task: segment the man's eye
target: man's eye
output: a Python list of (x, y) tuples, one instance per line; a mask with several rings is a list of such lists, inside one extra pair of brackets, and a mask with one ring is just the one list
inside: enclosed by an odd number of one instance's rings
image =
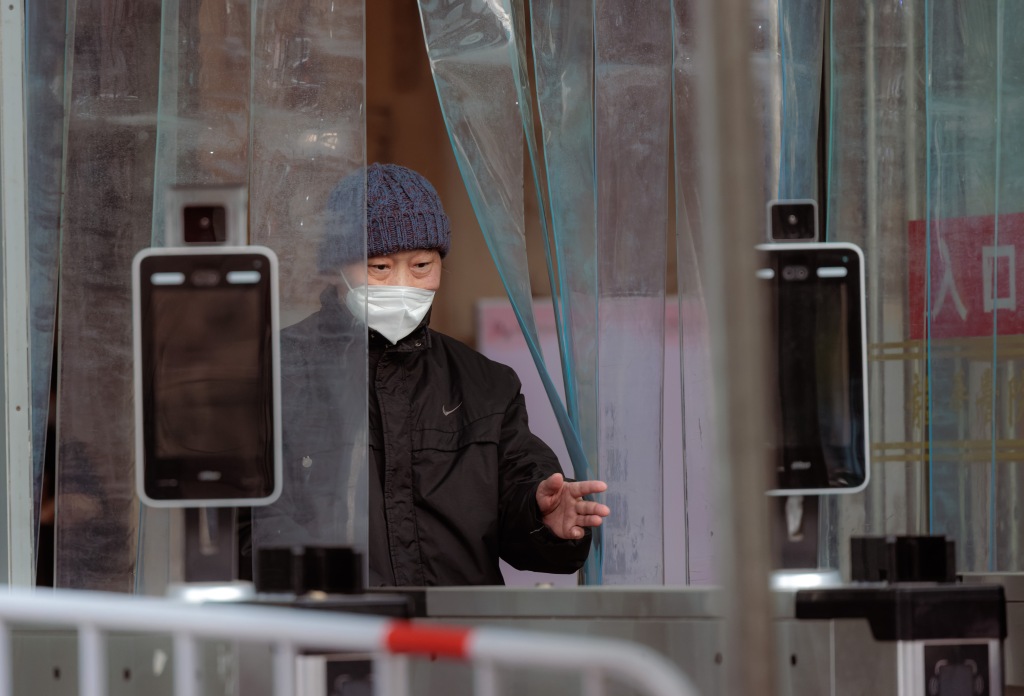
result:
[(370, 266), (370, 268), (375, 270), (382, 271), (387, 270), (388, 266), (385, 264), (374, 264)]

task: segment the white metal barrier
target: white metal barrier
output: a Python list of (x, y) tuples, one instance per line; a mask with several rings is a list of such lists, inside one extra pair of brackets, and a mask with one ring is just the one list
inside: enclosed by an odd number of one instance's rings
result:
[(688, 679), (665, 658), (645, 646), (613, 639), (495, 628), (475, 628), (404, 621), (357, 615), (244, 605), (196, 605), (167, 600), (82, 591), (36, 591), (11, 589), (0, 593), (0, 696), (13, 696), (11, 630), (13, 626), (75, 627), (78, 635), (79, 696), (103, 696), (106, 692), (106, 634), (113, 631), (173, 635), (173, 680), (175, 696), (200, 694), (197, 641), (207, 639), (273, 644), (274, 648), (274, 695), (285, 696), (294, 692), (296, 656), (301, 649), (368, 652), (374, 656), (374, 691), (377, 696), (408, 696), (408, 670), (410, 657), (441, 657), (470, 662), (473, 672), (473, 686), (478, 696), (499, 696), (497, 667), (541, 667), (579, 673), (586, 696), (601, 696), (607, 678), (612, 677), (648, 696), (689, 696), (697, 693)]

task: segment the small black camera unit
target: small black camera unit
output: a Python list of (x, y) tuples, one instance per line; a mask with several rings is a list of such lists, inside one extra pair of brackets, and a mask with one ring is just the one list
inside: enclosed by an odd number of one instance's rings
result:
[(768, 240), (775, 243), (796, 242), (805, 243), (818, 241), (818, 214), (816, 202), (812, 200), (774, 200), (768, 203), (768, 216), (767, 224)]
[(245, 188), (240, 185), (175, 185), (168, 190), (164, 203), (165, 224), (164, 237), (164, 247), (210, 246), (244, 246), (248, 244), (247, 217), (247, 197)]

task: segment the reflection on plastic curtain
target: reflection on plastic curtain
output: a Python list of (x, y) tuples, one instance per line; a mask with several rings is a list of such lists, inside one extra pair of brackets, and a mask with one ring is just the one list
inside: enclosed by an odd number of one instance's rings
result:
[(134, 489), (134, 431), (132, 419), (132, 364), (130, 266), (134, 253), (149, 244), (160, 36), (160, 3), (152, 0), (113, 5), (99, 0), (79, 0), (68, 14), (69, 32), (66, 77), (69, 88), (61, 249), (57, 454), (56, 585), (62, 587), (120, 591), (132, 591), (136, 548), (137, 502)]

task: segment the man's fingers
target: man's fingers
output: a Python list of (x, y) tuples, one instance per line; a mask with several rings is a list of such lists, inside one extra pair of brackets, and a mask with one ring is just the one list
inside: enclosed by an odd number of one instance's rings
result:
[(557, 493), (562, 488), (564, 477), (560, 474), (553, 474), (553, 475), (542, 481), (538, 488), (538, 495), (552, 495)]
[(607, 490), (607, 483), (597, 480), (583, 481), (573, 482), (566, 484), (574, 497), (581, 497), (595, 493), (603, 492)]
[(570, 529), (569, 538), (576, 539), (582, 538), (585, 534), (584, 527), (598, 527), (602, 525), (603, 521), (603, 517), (596, 515), (577, 516), (576, 524)]
[(583, 500), (577, 501), (575, 508), (578, 515), (594, 515), (604, 517), (608, 516), (610, 513), (610, 509), (605, 505), (595, 502)]

